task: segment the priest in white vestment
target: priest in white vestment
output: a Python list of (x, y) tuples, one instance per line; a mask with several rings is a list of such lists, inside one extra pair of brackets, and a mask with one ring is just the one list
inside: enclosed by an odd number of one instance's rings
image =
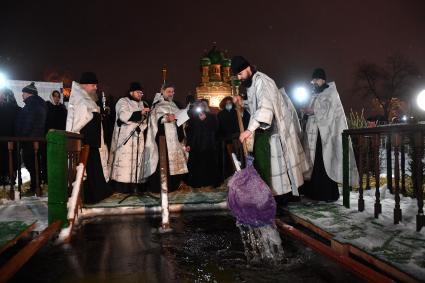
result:
[(116, 117), (114, 127), (108, 164), (110, 175), (110, 183), (115, 191), (122, 193), (134, 193), (142, 190), (141, 185), (144, 173), (144, 159), (144, 133), (147, 127), (147, 119), (150, 108), (146, 107), (145, 102), (142, 101), (143, 93), (141, 84), (133, 81), (130, 85), (127, 96), (119, 99), (116, 105)]
[[(254, 165), (262, 178), (268, 184), (276, 198), (278, 203), (283, 204), (291, 195), (298, 196), (298, 189), (304, 182), (303, 175), (309, 168), (309, 164), (305, 156), (299, 137), (299, 121), (294, 119), (293, 110), (293, 106), (289, 99), (286, 99), (286, 94), (280, 92), (273, 80), (263, 73), (255, 70), (246, 59), (240, 56), (235, 56), (232, 60), (232, 72), (242, 81), (242, 85), (246, 87), (247, 91), (247, 102), (245, 106), (251, 115), (248, 127), (240, 136), (240, 140), (242, 143), (251, 138), (254, 138), (253, 154), (254, 152)], [(241, 97), (235, 97), (235, 103), (241, 103)]]
[(159, 196), (160, 188), (159, 144), (159, 140), (160, 136), (165, 136), (166, 143), (168, 167), (168, 191), (172, 192), (178, 189), (181, 184), (182, 179), (182, 175), (188, 173), (185, 147), (183, 143), (184, 137), (183, 125), (177, 123), (177, 118), (182, 110), (180, 110), (173, 100), (175, 89), (172, 84), (166, 83), (161, 89), (161, 93), (157, 94), (154, 99), (148, 125), (148, 129), (146, 138), (144, 162), (144, 178), (150, 176), (148, 182), (149, 192), (155, 196)]
[[(336, 86), (334, 82), (326, 83), (326, 74), (323, 69), (319, 68), (314, 70), (311, 83), (313, 87), (313, 95), (308, 107), (303, 110), (304, 116), (307, 121), (303, 144), (307, 157), (313, 165), (312, 169), (306, 175), (306, 179), (310, 179), (303, 188), (304, 194), (308, 197), (315, 200), (330, 201), (336, 201), (339, 197), (338, 183), (342, 185), (343, 173), (342, 158), (343, 154), (342, 145), (342, 132), (348, 127), (344, 111)], [(352, 147), (351, 140), (349, 144), (350, 176), (350, 186), (358, 186), (359, 177)]]
[(66, 131), (83, 134), (83, 144), (89, 145), (90, 148), (86, 168), (87, 178), (84, 183), (83, 196), (84, 203), (96, 203), (107, 197), (111, 194), (110, 188), (106, 182), (109, 176), (107, 166), (108, 150), (104, 142), (102, 125), (101, 120), (100, 108), (97, 104), (98, 98), (96, 91), (98, 82), (96, 75), (92, 72), (84, 72), (81, 76), (79, 83), (73, 81), (70, 96), (66, 125)]

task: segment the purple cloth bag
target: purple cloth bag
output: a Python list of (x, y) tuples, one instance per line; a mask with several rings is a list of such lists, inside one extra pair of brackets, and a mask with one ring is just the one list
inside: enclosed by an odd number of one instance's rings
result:
[(228, 183), (228, 206), (232, 214), (237, 220), (238, 223), (254, 227), (258, 227), (266, 225), (274, 225), (274, 221), (276, 213), (276, 204), (273, 196), (267, 184), (263, 181), (253, 165), (253, 158), (248, 156), (246, 168), (236, 172), (231, 178)]

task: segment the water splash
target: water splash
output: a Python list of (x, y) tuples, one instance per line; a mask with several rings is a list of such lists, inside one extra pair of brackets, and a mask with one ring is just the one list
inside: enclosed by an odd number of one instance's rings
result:
[(279, 233), (274, 225), (267, 225), (259, 227), (252, 227), (238, 223), (237, 226), (239, 228), (243, 244), (244, 244), (245, 254), (248, 263), (256, 265), (271, 264), (276, 266), (282, 263), (285, 259), (280, 236)]

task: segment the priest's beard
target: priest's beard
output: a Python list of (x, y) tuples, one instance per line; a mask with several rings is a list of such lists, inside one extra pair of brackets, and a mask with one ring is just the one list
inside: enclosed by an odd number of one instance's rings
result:
[(92, 92), (94, 93), (88, 93), (89, 97), (95, 102), (97, 102), (99, 100), (98, 96), (96, 92)]
[(318, 94), (324, 91), (325, 89), (329, 87), (330, 86), (326, 83), (324, 83), (324, 84), (320, 86), (317, 84), (312, 84), (312, 87), (313, 93)]
[(251, 76), (247, 79), (241, 82), (241, 85), (246, 88), (247, 88), (251, 87), (252, 83), (252, 79), (255, 73), (256, 73), (256, 69), (252, 67), (252, 72)]

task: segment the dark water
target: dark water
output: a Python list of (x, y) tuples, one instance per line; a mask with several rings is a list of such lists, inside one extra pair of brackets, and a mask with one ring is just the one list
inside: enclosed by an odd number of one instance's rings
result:
[(36, 254), (11, 281), (14, 282), (214, 282), (360, 282), (354, 276), (332, 262), (288, 238), (282, 238), (287, 261), (278, 267), (264, 266), (247, 266), (239, 233), (233, 219), (225, 213), (198, 213), (194, 214), (172, 215), (173, 233), (159, 234), (156, 229), (160, 223), (160, 218), (137, 216), (122, 216), (98, 218), (86, 220), (76, 233), (70, 245), (60, 246), (48, 245)]

